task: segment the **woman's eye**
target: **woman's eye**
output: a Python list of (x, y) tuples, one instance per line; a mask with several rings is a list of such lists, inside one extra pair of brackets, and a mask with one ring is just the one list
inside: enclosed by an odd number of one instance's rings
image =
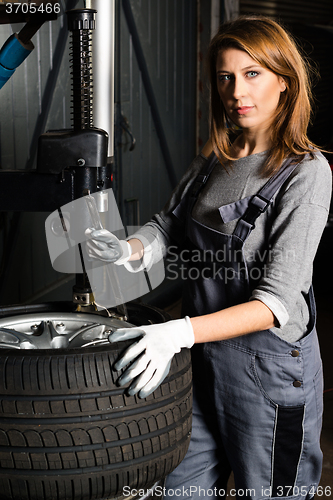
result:
[(220, 82), (229, 81), (231, 80), (231, 75), (224, 74), (220, 74), (219, 76), (218, 74), (218, 79)]
[(260, 74), (256, 71), (250, 71), (246, 74), (251, 78), (255, 77)]

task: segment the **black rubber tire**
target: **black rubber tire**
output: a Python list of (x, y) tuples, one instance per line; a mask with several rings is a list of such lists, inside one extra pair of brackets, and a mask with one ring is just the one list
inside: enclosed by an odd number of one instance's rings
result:
[(119, 375), (111, 369), (121, 351), (129, 344), (121, 343), (111, 345), (80, 349), (36, 350), (24, 351), (0, 350), (0, 500), (85, 500), (114, 498), (122, 495), (124, 487), (139, 489), (148, 488), (171, 472), (185, 456), (190, 440), (192, 397), (190, 351), (185, 349), (174, 357), (169, 375), (158, 389), (146, 399), (128, 396), (125, 389), (117, 387), (116, 380)]

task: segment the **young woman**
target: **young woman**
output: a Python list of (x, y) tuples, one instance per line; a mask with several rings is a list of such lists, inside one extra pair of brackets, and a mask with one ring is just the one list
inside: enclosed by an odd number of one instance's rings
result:
[[(153, 249), (159, 244), (166, 251), (172, 244), (186, 250), (189, 263), (188, 278), (184, 284), (182, 319), (147, 327), (119, 330), (111, 336), (110, 341), (141, 337), (140, 341), (131, 346), (116, 366), (119, 370), (133, 362), (119, 379), (121, 385), (131, 382), (129, 393), (145, 397), (160, 384), (168, 372), (173, 355), (183, 347), (192, 348), (194, 396), (192, 439), (184, 462), (167, 478), (166, 497), (176, 493), (181, 498), (223, 495), (230, 472), (234, 473), (236, 494), (257, 499), (271, 497), (312, 498), (320, 479), (322, 456), (319, 445), (322, 411), (322, 368), (315, 326), (315, 307), (311, 284), (313, 259), (327, 219), (331, 193), (331, 171), (324, 157), (306, 135), (310, 114), (310, 93), (307, 67), (294, 42), (281, 26), (268, 18), (248, 16), (223, 25), (211, 42), (208, 54), (211, 84), (211, 139), (183, 177), (164, 209), (125, 244), (109, 233), (93, 232), (89, 247), (92, 256), (111, 261), (117, 261), (116, 251), (123, 256), (117, 262), (135, 270), (136, 261), (144, 257), (149, 267), (159, 256)], [(235, 141), (229, 140), (235, 125), (240, 129)]]

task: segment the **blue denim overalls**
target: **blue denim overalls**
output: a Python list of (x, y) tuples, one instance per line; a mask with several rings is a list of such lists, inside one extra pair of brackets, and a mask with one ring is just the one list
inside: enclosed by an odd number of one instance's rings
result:
[[(311, 286), (307, 297), (310, 313), (310, 322), (303, 338), (290, 344), (268, 329), (232, 339), (195, 345), (192, 351), (194, 392), (192, 436), (188, 452), (184, 460), (167, 479), (165, 497), (192, 498), (218, 497), (223, 495), (230, 472), (234, 472), (235, 486), (230, 496), (255, 499), (278, 498), (308, 499), (314, 496), (321, 475), (322, 455), (319, 444), (322, 415), (322, 395), (323, 391), (322, 366), (315, 324), (315, 304)], [(221, 208), (243, 212), (232, 235), (223, 234), (192, 219), (191, 213), (197, 198), (217, 162), (216, 155), (212, 155), (199, 175), (187, 200), (183, 199), (173, 212), (179, 219), (186, 217), (187, 235), (193, 255), (189, 277), (184, 284), (183, 315), (195, 316), (207, 314), (247, 301), (256, 282), (250, 280), (243, 252), (244, 243), (254, 227), (256, 218), (264, 212), (282, 185), (298, 164), (287, 159), (281, 168), (250, 201), (243, 200)]]

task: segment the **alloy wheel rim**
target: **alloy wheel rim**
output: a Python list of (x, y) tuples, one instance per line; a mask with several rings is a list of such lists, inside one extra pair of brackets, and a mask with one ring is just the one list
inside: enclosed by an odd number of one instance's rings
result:
[(94, 314), (70, 313), (38, 313), (36, 314), (28, 314), (8, 317), (0, 319), (0, 348), (13, 349), (52, 349), (83, 348), (109, 344), (108, 337), (109, 335), (120, 328), (132, 327), (133, 325), (127, 322), (111, 317), (105, 317)]

